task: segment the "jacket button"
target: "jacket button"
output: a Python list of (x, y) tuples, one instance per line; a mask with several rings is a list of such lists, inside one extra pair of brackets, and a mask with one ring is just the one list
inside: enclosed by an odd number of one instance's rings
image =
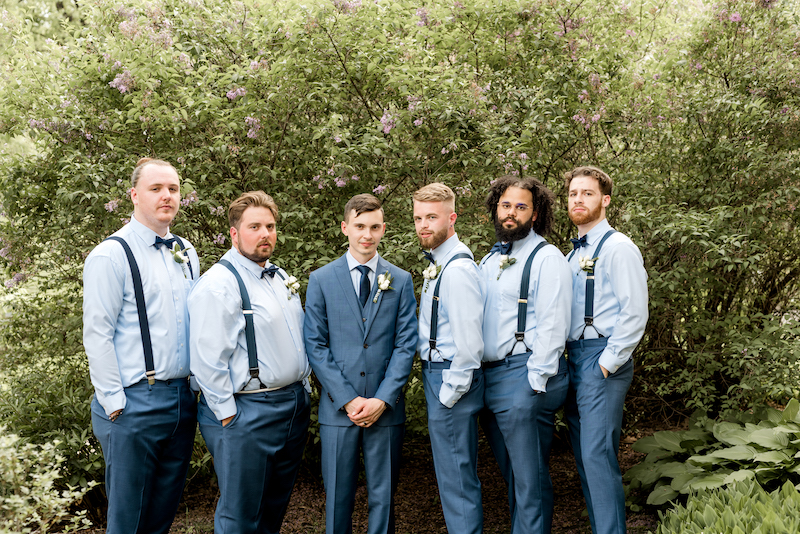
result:
[(366, 344), (363, 344), (363, 348), (366, 349), (368, 348), (368, 344), (364, 343)]
[(362, 318), (362, 322), (366, 322), (366, 318)]
[(365, 372), (362, 371), (360, 374), (362, 377), (365, 376)]

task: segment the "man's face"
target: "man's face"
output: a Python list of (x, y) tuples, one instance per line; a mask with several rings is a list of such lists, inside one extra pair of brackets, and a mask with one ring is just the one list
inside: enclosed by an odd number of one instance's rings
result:
[(569, 217), (576, 226), (583, 226), (605, 218), (605, 208), (610, 204), (610, 196), (601, 194), (599, 183), (597, 179), (586, 176), (579, 176), (571, 180), (568, 193), (568, 213)]
[(495, 223), (496, 235), (499, 241), (515, 241), (525, 238), (530, 232), (533, 223), (536, 219), (536, 215), (533, 211), (533, 196), (530, 190), (512, 186), (507, 188), (498, 202)]
[(378, 244), (385, 232), (385, 224), (383, 220), (383, 211), (379, 209), (373, 211), (363, 212), (359, 215), (356, 215), (356, 211), (352, 209), (346, 220), (341, 223), (342, 232), (348, 237), (349, 245), (349, 249), (352, 255), (361, 263), (368, 261), (376, 254)]
[(233, 245), (240, 254), (263, 267), (274, 251), (277, 239), (276, 221), (272, 212), (266, 207), (250, 206), (243, 212), (238, 229), (234, 227), (230, 228), (230, 234)]
[(430, 202), (414, 201), (414, 210), (413, 214), (416, 232), (422, 247), (427, 248), (434, 249), (443, 243), (454, 234), (454, 224), (457, 216), (450, 205), (444, 202)]
[(137, 220), (160, 235), (165, 235), (166, 231), (178, 212), (180, 204), (180, 187), (179, 178), (175, 169), (164, 165), (147, 165), (142, 169), (136, 186), (131, 190), (131, 198), (134, 205), (134, 214)]

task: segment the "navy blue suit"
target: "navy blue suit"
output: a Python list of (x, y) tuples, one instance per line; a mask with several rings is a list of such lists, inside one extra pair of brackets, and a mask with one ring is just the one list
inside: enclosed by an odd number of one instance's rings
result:
[[(396, 486), (405, 412), (403, 389), (411, 369), (417, 342), (416, 303), (410, 274), (379, 258), (376, 274), (391, 273), (393, 289), (377, 293), (377, 283), (373, 284), (367, 303), (362, 307), (354, 289), (346, 257), (343, 256), (311, 274), (307, 291), (304, 336), (309, 362), (321, 385), (319, 413), (322, 447), (322, 467), (326, 490), (327, 534), (346, 534), (352, 531), (352, 516), (360, 454), (363, 450), (369, 501), (369, 534), (394, 532), (394, 510), (393, 497)], [(374, 425), (364, 429), (354, 425), (343, 408), (346, 404), (358, 397), (381, 399), (388, 407)]]

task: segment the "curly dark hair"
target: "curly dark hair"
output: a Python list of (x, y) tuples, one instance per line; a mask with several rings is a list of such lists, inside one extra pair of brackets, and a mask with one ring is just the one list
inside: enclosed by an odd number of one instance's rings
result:
[(537, 179), (532, 177), (523, 178), (511, 175), (506, 175), (499, 178), (491, 185), (490, 190), (485, 202), (485, 207), (491, 215), (492, 221), (496, 221), (497, 213), (497, 205), (501, 197), (509, 187), (516, 187), (530, 191), (533, 198), (533, 211), (536, 215), (536, 219), (532, 225), (533, 231), (542, 236), (549, 234), (552, 229), (554, 218), (553, 210), (555, 195), (541, 182)]

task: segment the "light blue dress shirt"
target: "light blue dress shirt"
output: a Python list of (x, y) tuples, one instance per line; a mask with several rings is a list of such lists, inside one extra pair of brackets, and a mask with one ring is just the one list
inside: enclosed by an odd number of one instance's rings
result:
[(573, 291), (575, 296), (572, 307), (569, 341), (578, 340), (583, 332), (586, 339), (598, 338), (597, 331), (609, 340), (598, 363), (612, 374), (628, 361), (643, 335), (648, 317), (648, 299), (647, 274), (644, 268), (642, 256), (637, 246), (624, 234), (616, 232), (606, 240), (594, 265), (595, 276), (594, 293), (594, 327), (584, 327), (586, 272), (581, 270), (578, 259), (582, 256), (594, 257), (594, 252), (599, 242), (611, 227), (605, 218), (587, 233), (587, 246), (576, 250), (569, 262), (573, 275)]
[(370, 289), (373, 290), (376, 277), (376, 270), (377, 268), (379, 255), (377, 253), (369, 260), (363, 264), (359, 263), (357, 259), (349, 251), (345, 254), (355, 291), (357, 296), (360, 297), (360, 285), (362, 276), (361, 271), (356, 268), (361, 265), (366, 265), (370, 269), (367, 275), (370, 282)]
[[(454, 261), (444, 270), (439, 292), (438, 320), (436, 350), (431, 354), (429, 342), (430, 336), (432, 299), (438, 278), (427, 281), (423, 285), (420, 302), (418, 329), (419, 336), (418, 349), (422, 360), (436, 362), (451, 361), (451, 368), (442, 370), (442, 384), (438, 396), (441, 403), (450, 409), (470, 389), (473, 378), (473, 370), (480, 368), (483, 351), (483, 341), (482, 330), (485, 287), (477, 266), (472, 259), (461, 258)], [(444, 267), (453, 256), (459, 253), (466, 253), (473, 257), (469, 248), (461, 242), (456, 234), (431, 251), (437, 266)]]
[[(121, 244), (114, 241), (104, 241), (95, 248), (86, 259), (84, 267), (83, 334), (84, 346), (88, 357), (90, 374), (97, 400), (108, 415), (126, 406), (125, 388), (145, 379), (145, 362), (133, 283), (127, 256)], [(184, 378), (189, 375), (189, 324), (186, 303), (187, 296), (192, 283), (188, 266), (176, 262), (171, 251), (166, 246), (154, 247), (156, 233), (131, 216), (131, 221), (113, 235), (123, 238), (132, 250), (141, 275), (151, 338), (157, 380)], [(189, 242), (184, 239), (194, 274), (200, 273), (197, 253)], [(166, 238), (174, 237), (168, 231)]]
[[(237, 280), (227, 268), (216, 263), (196, 283), (189, 296), (191, 368), (209, 406), (219, 420), (235, 415), (237, 411), (234, 395), (243, 389), (249, 390), (259, 389), (258, 380), (250, 380), (244, 316), (241, 306), (241, 296)], [(260, 278), (264, 268), (232, 249), (222, 257), (235, 267), (242, 279), (250, 298), (253, 314), (260, 380), (269, 388), (286, 386), (305, 379), (309, 376), (310, 370), (303, 342), (303, 323), (304, 315), (299, 295), (291, 293), (285, 282), (290, 277), (282, 270), (273, 277)]]
[[(527, 363), (529, 384), (534, 391), (544, 392), (549, 378), (558, 373), (559, 359), (563, 353), (570, 324), (570, 313), (572, 297), (572, 279), (568, 264), (558, 248), (548, 244), (537, 253), (531, 266), (524, 339), (525, 344), (532, 352)], [(520, 342), (515, 345), (521, 280), (524, 267), (529, 255), (544, 239), (532, 230), (527, 237), (513, 243), (509, 258), (517, 259), (515, 263), (500, 271), (499, 262), (500, 254), (496, 252), (488, 255), (481, 261), (481, 272), (487, 288), (483, 327), (484, 339), (484, 361), (495, 361), (504, 359), (513, 348), (513, 354), (525, 353), (525, 348)]]

